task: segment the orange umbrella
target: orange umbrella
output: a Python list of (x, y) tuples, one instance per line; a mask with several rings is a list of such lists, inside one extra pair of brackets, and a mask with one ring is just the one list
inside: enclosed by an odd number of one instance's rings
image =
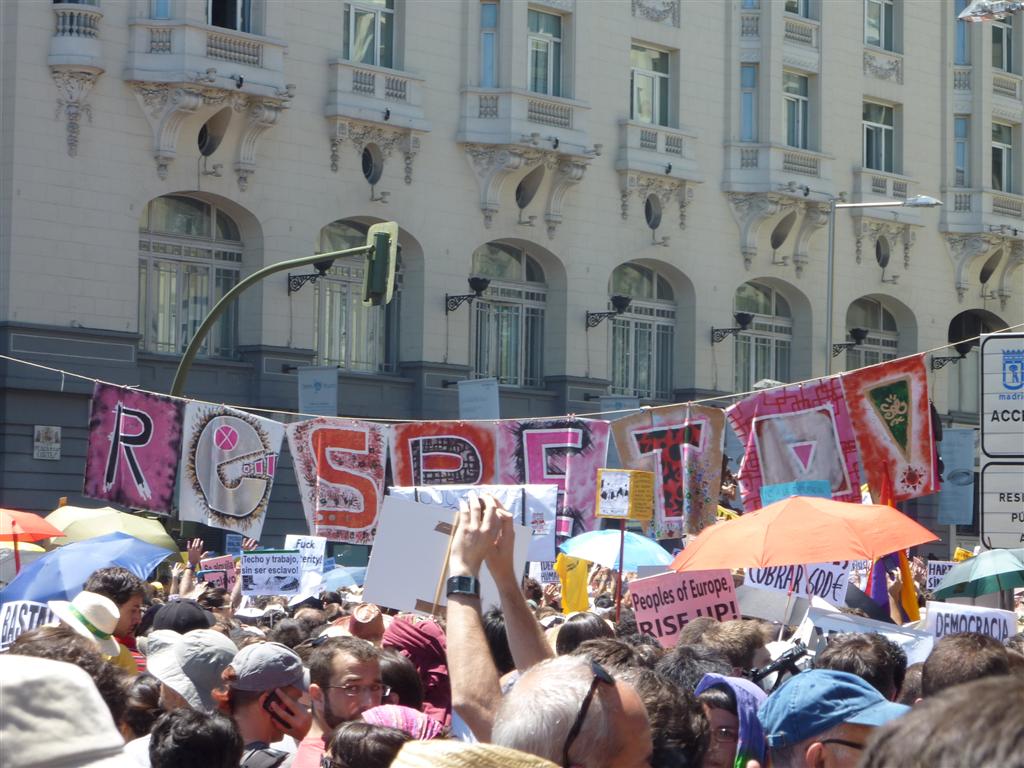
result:
[(63, 535), (61, 531), (36, 514), (0, 508), (0, 541), (12, 541), (14, 546), (16, 572), (20, 570), (20, 556), (18, 550), (18, 541), (36, 541), (46, 539), (56, 535)]
[(718, 523), (702, 531), (675, 559), (670, 567), (676, 571), (781, 566), (843, 560), (874, 560), (898, 550), (937, 540), (938, 536), (892, 507), (841, 502), (823, 498), (794, 496), (771, 504), (737, 519)]

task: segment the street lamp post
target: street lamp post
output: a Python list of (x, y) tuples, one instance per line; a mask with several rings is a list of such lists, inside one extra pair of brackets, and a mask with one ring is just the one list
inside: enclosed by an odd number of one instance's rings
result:
[(826, 292), (825, 367), (825, 376), (831, 375), (832, 371), (834, 282), (835, 238), (836, 209), (887, 208), (901, 207), (916, 208), (930, 208), (942, 205), (941, 201), (927, 195), (919, 195), (900, 201), (888, 201), (851, 203), (839, 202), (837, 197), (829, 195), (828, 237), (827, 245)]

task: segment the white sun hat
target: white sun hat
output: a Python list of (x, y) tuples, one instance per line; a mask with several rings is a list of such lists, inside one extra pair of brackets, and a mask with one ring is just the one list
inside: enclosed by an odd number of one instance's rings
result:
[(107, 597), (92, 592), (82, 591), (71, 601), (48, 601), (48, 607), (57, 617), (80, 634), (94, 641), (102, 653), (108, 656), (116, 656), (120, 653), (118, 644), (112, 635), (121, 616), (116, 604)]

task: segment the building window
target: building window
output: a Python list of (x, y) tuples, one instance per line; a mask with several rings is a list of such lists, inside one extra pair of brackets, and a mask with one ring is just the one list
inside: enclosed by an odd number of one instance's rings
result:
[(635, 264), (624, 264), (613, 272), (609, 295), (626, 295), (632, 299), (627, 312), (612, 319), (611, 336), (611, 390), (613, 394), (649, 399), (667, 400), (672, 398), (674, 336), (676, 308), (673, 290), (666, 279), (652, 270)]
[(348, 60), (359, 63), (387, 68), (394, 68), (394, 47), (395, 21), (394, 0), (361, 0), (345, 4), (344, 22), (343, 57)]
[(970, 185), (969, 162), (969, 133), (970, 119), (966, 116), (959, 115), (954, 117), (954, 144), (955, 186), (966, 187)]
[[(396, 290), (392, 301), (387, 306), (364, 306), (362, 302), (362, 286), (365, 257), (360, 255), (336, 259), (331, 269), (316, 284), (314, 331), (318, 365), (337, 366), (348, 371), (370, 373), (394, 371), (397, 363), (398, 335), (398, 322), (400, 307), (400, 271), (396, 273)], [(339, 220), (328, 225), (320, 231), (318, 251), (325, 253), (365, 245), (367, 228), (361, 224)]]
[(1012, 173), (1013, 153), (1013, 127), (1006, 124), (992, 122), (992, 171), (991, 186), (994, 191), (1015, 192), (1015, 180)]
[(152, 0), (151, 5), (151, 19), (171, 19), (171, 0)]
[[(207, 17), (209, 25), (217, 27), (235, 30), (249, 33), (253, 32), (252, 23), (252, 0), (207, 0)], [(157, 1), (155, 5), (159, 6), (161, 2)], [(166, 16), (156, 18), (168, 18)]]
[(562, 28), (563, 20), (561, 16), (530, 9), (528, 13), (528, 74), (529, 90), (538, 93), (558, 96), (562, 96)]
[(895, 51), (894, 37), (895, 25), (895, 5), (894, 0), (865, 0), (865, 44), (874, 46), (889, 51)]
[(477, 249), (472, 257), (472, 274), (490, 278), (491, 282), (483, 297), (473, 303), (472, 353), (473, 376), (479, 378), (496, 378), (501, 385), (543, 388), (543, 364), (544, 318), (546, 299), (545, 277), (541, 266), (535, 259), (521, 249), (501, 243), (489, 243)]
[(742, 0), (741, 4), (741, 8), (745, 10), (756, 10), (760, 8), (760, 0)]
[(810, 0), (786, 0), (785, 5), (785, 11), (805, 18), (810, 18)]
[(786, 382), (790, 380), (790, 359), (792, 340), (792, 316), (789, 304), (783, 296), (771, 287), (755, 282), (748, 282), (737, 289), (734, 301), (735, 311), (754, 313), (754, 318), (748, 330), (737, 334), (735, 344), (735, 392), (749, 392), (756, 383), (765, 379)]
[(783, 72), (783, 83), (786, 119), (786, 141), (789, 146), (804, 149), (808, 149), (809, 101), (808, 77), (790, 72)]
[(868, 335), (860, 345), (846, 350), (846, 371), (895, 359), (898, 355), (898, 329), (894, 316), (879, 302), (871, 299), (861, 298), (852, 303), (847, 313), (847, 328), (863, 328), (868, 330)]
[(631, 118), (636, 121), (663, 126), (669, 126), (669, 96), (670, 88), (669, 65), (670, 53), (634, 44), (631, 49)]
[(1013, 71), (1013, 18), (1008, 16), (1005, 20), (992, 22), (992, 64), (994, 68), (1008, 73)]
[(864, 168), (895, 173), (894, 150), (894, 112), (893, 107), (872, 102), (863, 102), (863, 138)]
[(486, 88), (496, 88), (498, 83), (498, 31), (499, 5), (495, 2), (482, 2), (481, 7), (480, 41), (481, 61), (480, 86)]
[(971, 0), (955, 0), (954, 6), (955, 30), (954, 63), (960, 65), (966, 65), (970, 63), (970, 37), (969, 22), (959, 19), (959, 14), (965, 10)]
[[(243, 246), (237, 224), (224, 212), (207, 203), (184, 196), (166, 196), (150, 201), (140, 219), (139, 252), (139, 325), (142, 349), (156, 353), (182, 354), (213, 305), (238, 282), (243, 255)], [(199, 351), (200, 356), (235, 357), (237, 347), (237, 308), (232, 304), (213, 327)]]
[(757, 122), (758, 100), (758, 66), (753, 64), (741, 64), (740, 116), (740, 140), (747, 142), (756, 142), (758, 138)]

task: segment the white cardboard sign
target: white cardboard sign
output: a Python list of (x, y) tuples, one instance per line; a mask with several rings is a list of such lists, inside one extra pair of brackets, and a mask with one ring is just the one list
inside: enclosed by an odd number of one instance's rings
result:
[(933, 592), (937, 587), (942, 578), (957, 564), (955, 561), (949, 561), (929, 560), (927, 563), (927, 577), (926, 588), (928, 592)]
[(56, 618), (46, 604), (33, 601), (21, 600), (15, 600), (3, 604), (0, 608), (0, 651), (6, 651), (21, 633), (51, 622)]
[(242, 552), (241, 563), (242, 591), (244, 595), (254, 596), (267, 595), (296, 595), (300, 587), (302, 571), (301, 554), (297, 551), (283, 551), (260, 551)]
[(303, 572), (323, 573), (326, 547), (327, 541), (325, 537), (291, 534), (287, 534), (285, 540), (284, 549), (289, 550), (298, 550), (302, 558), (302, 568)]
[(990, 636), (1002, 643), (1016, 632), (1016, 614), (1010, 611), (969, 605), (928, 601), (925, 629), (937, 638), (948, 635), (966, 632), (974, 632)]
[(929, 633), (837, 611), (811, 606), (795, 635), (816, 652), (822, 649), (828, 636), (837, 633), (878, 633), (899, 644), (907, 654), (909, 664), (925, 661), (932, 649), (935, 638)]
[(851, 564), (848, 560), (839, 562), (746, 569), (745, 585), (757, 589), (787, 593), (792, 589), (793, 595), (801, 597), (817, 596), (836, 606), (844, 606)]

